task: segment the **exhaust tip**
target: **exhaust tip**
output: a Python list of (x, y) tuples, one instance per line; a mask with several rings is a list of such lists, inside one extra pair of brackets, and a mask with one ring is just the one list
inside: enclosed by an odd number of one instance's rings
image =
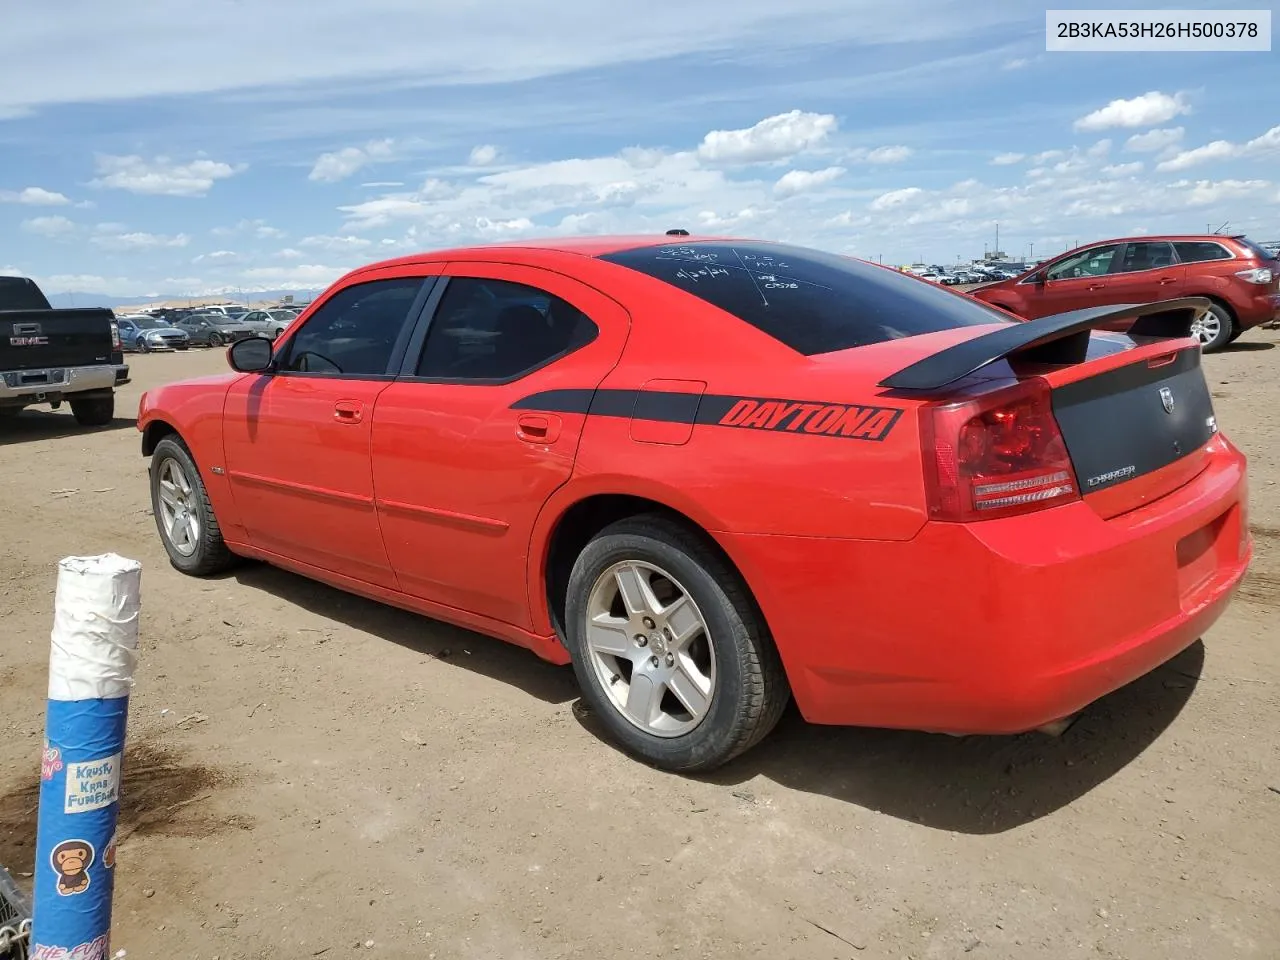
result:
[(1035, 728), (1037, 732), (1053, 737), (1059, 737), (1076, 722), (1081, 714), (1077, 713), (1045, 724)]

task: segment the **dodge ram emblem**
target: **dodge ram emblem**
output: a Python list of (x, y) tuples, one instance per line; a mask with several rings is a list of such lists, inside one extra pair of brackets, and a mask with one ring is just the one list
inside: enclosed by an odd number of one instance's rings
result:
[(1175, 402), (1173, 394), (1170, 388), (1166, 387), (1160, 387), (1159, 394), (1163, 408), (1167, 414), (1173, 414), (1175, 407)]

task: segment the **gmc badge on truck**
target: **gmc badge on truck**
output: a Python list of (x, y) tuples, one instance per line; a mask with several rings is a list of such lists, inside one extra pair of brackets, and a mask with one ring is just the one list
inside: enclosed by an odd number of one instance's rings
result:
[(38, 346), (43, 346), (48, 344), (49, 340), (47, 336), (11, 336), (9, 339), (10, 346), (15, 347)]

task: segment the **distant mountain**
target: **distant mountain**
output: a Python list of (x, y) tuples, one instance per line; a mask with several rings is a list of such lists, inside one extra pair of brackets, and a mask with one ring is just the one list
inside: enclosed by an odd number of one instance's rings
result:
[(81, 307), (105, 307), (110, 308), (169, 302), (182, 303), (190, 301), (194, 304), (213, 302), (224, 299), (228, 301), (256, 303), (261, 302), (275, 302), (286, 296), (292, 296), (295, 302), (308, 302), (320, 293), (321, 289), (311, 290), (281, 289), (277, 290), (244, 290), (230, 289), (217, 292), (204, 293), (195, 297), (172, 294), (158, 294), (150, 296), (116, 297), (90, 292), (75, 292), (47, 294), (51, 305), (56, 308)]

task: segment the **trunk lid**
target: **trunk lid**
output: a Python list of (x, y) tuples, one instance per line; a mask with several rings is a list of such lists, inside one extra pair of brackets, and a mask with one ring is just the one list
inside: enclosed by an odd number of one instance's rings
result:
[(1201, 350), (1193, 345), (1170, 352), (1167, 345), (1142, 345), (1113, 356), (1043, 374), (1051, 386), (1052, 407), (1075, 471), (1081, 495), (1100, 515), (1109, 518), (1144, 505), (1189, 483), (1208, 465), (1208, 445), (1218, 431), (1212, 400), (1201, 366)]
[[(1189, 333), (1192, 319), (1208, 302), (1200, 298), (1181, 298), (1157, 303), (1079, 310), (1006, 326), (935, 350), (881, 381), (881, 387), (931, 399), (944, 398), (980, 380), (1039, 377), (1049, 384), (1051, 405), (1083, 500), (1105, 518), (1117, 516), (1157, 499), (1192, 481), (1208, 464), (1210, 444), (1218, 432), (1211, 396), (1201, 368), (1201, 349)], [(1127, 334), (1095, 333), (1121, 320), (1132, 323)]]
[(10, 386), (26, 385), (27, 381), (21, 371), (32, 371), (31, 376), (50, 369), (110, 363), (113, 349), (111, 325), (113, 315), (111, 310), (88, 308), (53, 310), (0, 310), (0, 373), (13, 374), (18, 380)]

